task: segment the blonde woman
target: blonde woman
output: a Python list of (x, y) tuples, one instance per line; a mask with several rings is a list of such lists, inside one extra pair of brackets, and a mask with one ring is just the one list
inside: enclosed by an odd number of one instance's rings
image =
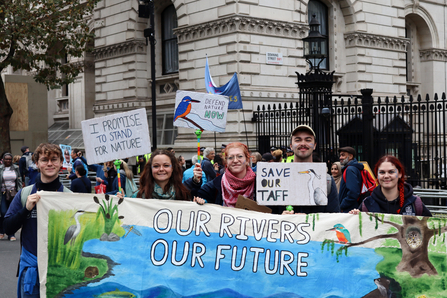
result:
[(278, 149), (274, 151), (273, 150), (272, 156), (273, 154), (273, 161), (276, 162), (280, 162), (282, 161), (282, 157), (283, 153), (282, 150)]
[[(131, 196), (134, 194), (130, 192), (132, 192), (137, 189), (133, 180), (133, 175), (132, 171), (128, 167), (127, 163), (122, 160), (119, 161), (121, 162), (120, 169), (120, 174), (121, 188), (124, 193), (125, 196)], [(119, 191), (118, 178), (118, 174), (113, 181), (112, 185), (112, 189), (109, 193), (108, 191), (107, 194), (117, 194)], [(114, 166), (115, 170), (117, 170), (115, 164)], [(130, 183), (126, 183), (128, 179)]]

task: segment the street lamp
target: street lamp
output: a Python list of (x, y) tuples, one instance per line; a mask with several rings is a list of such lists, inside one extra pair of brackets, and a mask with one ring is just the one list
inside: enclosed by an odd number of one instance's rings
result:
[(327, 38), (321, 34), (319, 30), (320, 24), (318, 20), (316, 19), (316, 15), (314, 14), (309, 24), (310, 27), (309, 34), (306, 38), (303, 38), (304, 46), (304, 56), (306, 60), (310, 65), (310, 73), (313, 69), (318, 70), (321, 63), (327, 56)]
[(327, 56), (327, 38), (319, 33), (320, 24), (314, 14), (309, 24), (310, 28), (308, 36), (303, 38), (304, 48), (304, 57), (310, 66), (310, 70), (305, 74), (301, 74), (296, 71), (298, 81), (297, 82), (300, 91), (299, 93), (300, 101), (308, 112), (308, 117), (302, 124), (310, 125), (316, 133), (317, 137), (317, 146), (315, 149), (316, 152), (322, 153), (324, 161), (327, 161), (330, 154), (330, 137), (329, 137), (331, 118), (331, 109), (332, 105), (331, 101), (332, 93), (333, 77), (334, 71), (330, 72), (324, 72), (319, 69), (321, 63)]

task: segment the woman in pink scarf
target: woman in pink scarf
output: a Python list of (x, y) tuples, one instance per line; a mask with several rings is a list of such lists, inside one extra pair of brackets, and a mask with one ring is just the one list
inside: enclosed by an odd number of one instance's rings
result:
[(203, 185), (197, 194), (197, 197), (204, 199), (208, 202), (234, 208), (238, 197), (240, 195), (253, 200), (255, 191), (255, 180), (256, 176), (250, 166), (250, 154), (247, 146), (239, 142), (234, 142), (227, 145), (225, 149), (225, 156), (227, 169), (224, 174), (217, 177), (213, 180)]

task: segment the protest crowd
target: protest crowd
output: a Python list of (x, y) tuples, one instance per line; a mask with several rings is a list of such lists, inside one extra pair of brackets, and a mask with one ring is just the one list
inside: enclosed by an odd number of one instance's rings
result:
[[(250, 152), (248, 146), (240, 142), (233, 142), (222, 145), (220, 152), (211, 147), (200, 147), (200, 155), (192, 156), (192, 164), (187, 168), (184, 156), (176, 156), (173, 148), (157, 149), (144, 155), (106, 162), (102, 164), (90, 164), (80, 149), (73, 149), (69, 153), (54, 144), (40, 144), (37, 148), (21, 147), (22, 157), (16, 156), (6, 152), (2, 154), (0, 167), (1, 203), (0, 239), (16, 240), (15, 234), (21, 227), (22, 254), (21, 252), (18, 287), (21, 297), (39, 297), (39, 281), (37, 269), (37, 213), (35, 207), (40, 198), (37, 191), (42, 190), (63, 192), (94, 193), (116, 195), (121, 198), (131, 197), (135, 198), (191, 201), (201, 204), (216, 204), (231, 208), (235, 207), (240, 196), (256, 201), (256, 182), (257, 168), (260, 162), (297, 163), (309, 163), (320, 162), (318, 155), (313, 151), (316, 147), (316, 135), (313, 129), (306, 125), (300, 125), (290, 132), (290, 142), (287, 147), (278, 148), (272, 147), (270, 152)], [(340, 161), (328, 165), (327, 184), (327, 204), (311, 206), (269, 206), (275, 214), (343, 213), (375, 212), (408, 215), (432, 216), (430, 212), (418, 197), (413, 194), (412, 186), (405, 182), (405, 170), (399, 160), (393, 156), (387, 155), (378, 160), (373, 171), (379, 185), (362, 194), (362, 188), (365, 184), (364, 177), (364, 166), (357, 161), (355, 148), (342, 146), (339, 150)]]

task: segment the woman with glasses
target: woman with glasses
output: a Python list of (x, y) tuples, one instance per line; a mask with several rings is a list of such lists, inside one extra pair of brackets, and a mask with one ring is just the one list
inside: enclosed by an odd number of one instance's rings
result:
[(217, 177), (213, 180), (207, 183), (198, 191), (197, 196), (198, 197), (207, 201), (208, 202), (230, 207), (235, 207), (239, 194), (250, 199), (254, 199), (255, 189), (255, 182), (256, 176), (250, 166), (250, 153), (246, 145), (239, 142), (234, 142), (227, 145), (225, 149), (225, 155), (227, 162), (227, 169), (224, 174)]
[[(140, 186), (138, 192), (133, 197), (148, 199), (184, 200), (189, 201), (193, 200), (193, 196), (191, 194), (191, 190), (196, 192), (201, 186), (202, 171), (200, 165), (197, 164), (193, 171), (194, 175), (193, 177), (185, 181), (185, 184), (182, 183), (183, 172), (179, 163), (173, 153), (166, 150), (155, 150), (146, 164), (140, 178)], [(202, 205), (204, 201), (199, 199), (194, 201)]]
[[(13, 198), (14, 197), (7, 196), (7, 191), (14, 196), (22, 187), (22, 180), (19, 171), (19, 167), (13, 163), (13, 156), (9, 153), (4, 153), (2, 161), (4, 162), (0, 166), (0, 179), (1, 195), (0, 208), (1, 212), (0, 225), (0, 239), (6, 238), (3, 227), (3, 220)], [(15, 241), (16, 239), (14, 234), (6, 235), (10, 241)]]

